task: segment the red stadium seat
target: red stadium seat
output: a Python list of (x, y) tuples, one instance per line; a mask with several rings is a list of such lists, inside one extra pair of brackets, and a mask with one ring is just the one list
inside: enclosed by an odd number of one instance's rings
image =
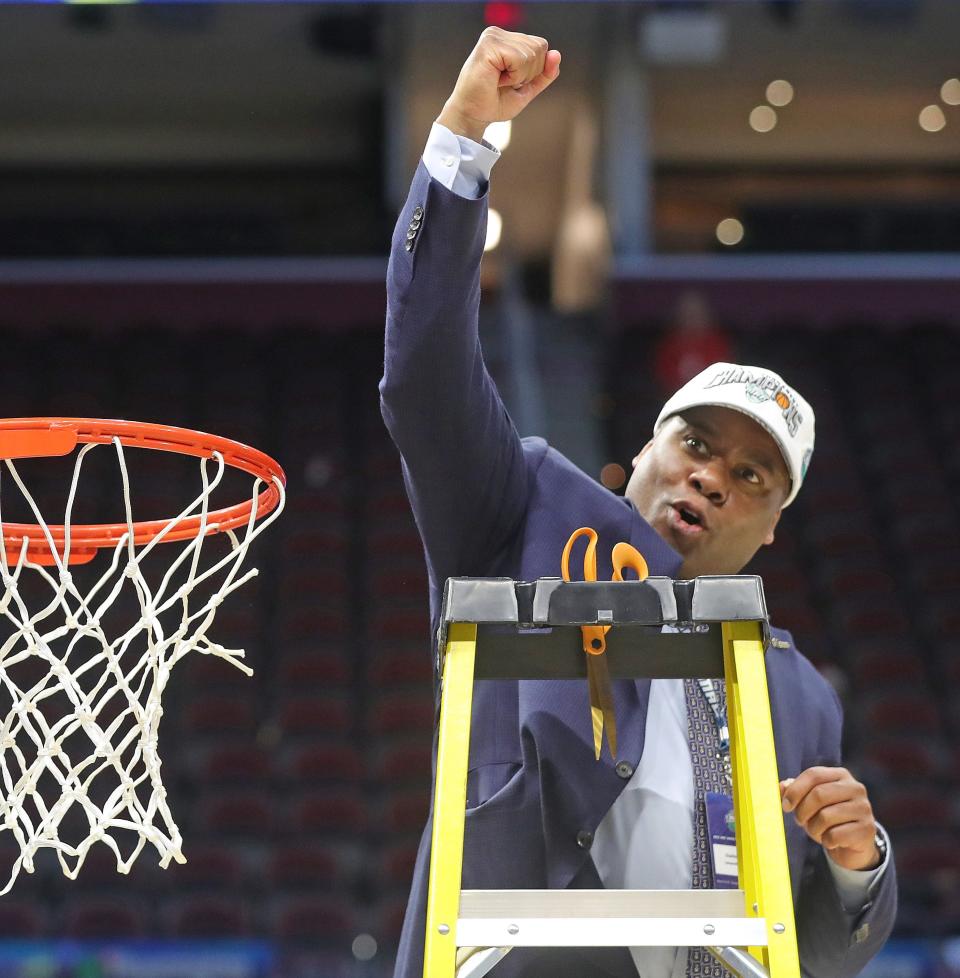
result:
[(256, 714), (252, 701), (237, 695), (224, 695), (212, 694), (194, 699), (183, 711), (183, 726), (189, 732), (199, 734), (224, 733), (255, 730), (257, 721)]
[(318, 835), (338, 835), (356, 836), (365, 830), (368, 820), (367, 807), (359, 793), (349, 789), (337, 790), (329, 789), (321, 792), (308, 792), (295, 799), (291, 806), (291, 820), (295, 832)]
[(390, 648), (377, 650), (367, 672), (370, 682), (377, 686), (387, 687), (394, 686), (415, 685), (422, 689), (429, 689), (433, 674), (433, 663), (428, 641), (415, 642), (410, 650)]
[(391, 845), (381, 854), (378, 862), (379, 876), (389, 883), (408, 888), (412, 879), (418, 848), (417, 841), (408, 841)]
[(278, 678), (282, 685), (297, 689), (344, 685), (352, 683), (354, 672), (353, 664), (342, 649), (317, 647), (303, 651), (287, 652), (281, 656), (278, 667)]
[(392, 692), (381, 697), (371, 705), (369, 715), (369, 728), (376, 734), (393, 733), (408, 733), (412, 731), (432, 731), (435, 715), (435, 709), (432, 694), (428, 689), (423, 691), (406, 693)]
[(403, 835), (421, 831), (425, 825), (429, 809), (430, 795), (428, 786), (414, 789), (400, 789), (386, 799), (383, 821), (384, 827), (391, 832)]
[(85, 898), (83, 903), (72, 907), (68, 910), (65, 922), (65, 933), (70, 937), (86, 939), (121, 938), (139, 937), (144, 931), (144, 915), (136, 900), (131, 898), (130, 893), (118, 889), (115, 898)]
[(176, 891), (182, 887), (197, 888), (215, 888), (235, 890), (241, 885), (244, 875), (244, 863), (233, 847), (226, 844), (206, 843), (185, 845), (186, 864), (172, 864), (168, 870), (169, 876), (168, 882)]
[(174, 935), (183, 938), (212, 938), (243, 937), (251, 932), (251, 912), (247, 901), (242, 895), (222, 897), (219, 893), (183, 898), (168, 904), (167, 913), (172, 918)]
[(382, 612), (375, 617), (370, 627), (370, 632), (375, 641), (391, 641), (417, 639), (427, 642), (429, 638), (429, 619), (425, 606), (409, 609), (396, 609)]
[(923, 881), (938, 873), (953, 873), (960, 879), (960, 835), (952, 834), (942, 829), (935, 833), (924, 833), (924, 837), (898, 843), (896, 857), (898, 875)]
[(306, 845), (299, 843), (276, 849), (272, 854), (269, 861), (268, 870), (269, 879), (280, 892), (293, 889), (303, 889), (312, 891), (340, 888), (344, 882), (340, 862), (332, 849)]
[(290, 779), (305, 786), (321, 783), (357, 783), (363, 778), (364, 764), (359, 750), (349, 743), (331, 743), (329, 744), (308, 744), (294, 751), (285, 765), (285, 769)]
[(269, 781), (273, 774), (271, 757), (268, 753), (254, 744), (251, 739), (241, 739), (234, 742), (215, 745), (208, 750), (200, 765), (200, 776), (203, 784), (234, 784), (241, 785), (262, 784)]
[(422, 561), (411, 561), (408, 566), (394, 567), (376, 571), (370, 584), (371, 591), (378, 601), (388, 598), (394, 599), (399, 598), (409, 599), (425, 607), (427, 592), (427, 575)]
[(851, 671), (855, 682), (862, 684), (859, 688), (901, 685), (911, 686), (923, 683), (925, 678), (924, 662), (916, 655), (908, 651), (901, 653), (883, 649), (853, 657)]
[(50, 925), (46, 909), (41, 901), (23, 902), (12, 900), (7, 896), (0, 904), (0, 940), (21, 940), (35, 939), (43, 936), (48, 932)]
[(916, 785), (912, 787), (886, 791), (874, 802), (878, 817), (885, 827), (894, 832), (901, 830), (939, 830), (949, 823), (951, 812), (951, 803), (944, 793), (931, 786)]
[(208, 835), (215, 837), (238, 836), (259, 840), (267, 840), (273, 829), (275, 820), (274, 801), (268, 793), (264, 792), (234, 790), (230, 792), (218, 791), (196, 806), (199, 824)]
[(356, 932), (355, 915), (351, 907), (343, 899), (304, 897), (296, 897), (275, 902), (273, 917), (273, 936), (281, 941), (302, 944), (326, 944), (335, 943), (339, 946), (346, 945)]
[(300, 695), (291, 697), (280, 704), (279, 711), (279, 723), (285, 734), (296, 735), (314, 735), (320, 733), (344, 733), (350, 729), (353, 719), (350, 698), (346, 695)]
[(940, 742), (931, 743), (928, 737), (915, 737), (872, 739), (861, 755), (862, 763), (889, 779), (892, 784), (912, 779), (928, 781), (947, 769), (946, 751)]
[(432, 775), (432, 739), (425, 735), (412, 741), (385, 746), (376, 759), (373, 773), (380, 784), (392, 784), (417, 783), (429, 786)]
[(874, 695), (862, 708), (862, 716), (866, 729), (873, 731), (874, 735), (902, 733), (940, 733), (942, 721), (936, 702), (928, 695), (922, 693), (902, 692), (890, 692)]

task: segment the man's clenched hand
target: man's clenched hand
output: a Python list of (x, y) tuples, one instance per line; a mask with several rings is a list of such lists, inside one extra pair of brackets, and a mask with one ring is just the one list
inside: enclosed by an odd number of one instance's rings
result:
[(861, 870), (874, 868), (881, 862), (881, 854), (875, 844), (877, 828), (865, 786), (854, 778), (845, 768), (813, 767), (804, 771), (794, 779), (787, 779), (779, 784), (784, 812), (793, 812), (798, 823), (814, 841), (822, 845), (832, 860), (846, 869)]
[(480, 141), (487, 126), (492, 122), (513, 119), (558, 77), (561, 58), (559, 51), (549, 49), (546, 39), (537, 36), (505, 31), (495, 27), (488, 27), (482, 34), (460, 72), (456, 85), (437, 120), (455, 133)]

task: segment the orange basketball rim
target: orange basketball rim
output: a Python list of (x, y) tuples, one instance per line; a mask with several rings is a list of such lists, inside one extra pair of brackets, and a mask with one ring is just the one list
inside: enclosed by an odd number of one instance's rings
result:
[[(173, 519), (105, 524), (71, 524), (69, 528), (69, 563), (87, 563), (102, 548), (114, 547), (132, 529), (134, 546), (144, 546), (162, 534), (162, 543), (195, 539), (202, 529), (207, 536), (256, 522), (276, 508), (287, 480), (279, 463), (264, 453), (234, 440), (184, 428), (153, 423), (103, 419), (39, 417), (0, 420), (0, 460), (68, 455), (79, 444), (110, 444), (118, 441), (122, 446), (163, 451), (205, 459), (221, 455), (226, 465), (243, 471), (265, 483), (266, 489), (247, 501), (203, 514), (184, 517), (171, 526)], [(6, 564), (16, 564), (21, 556), (24, 540), (28, 540), (27, 560), (47, 566), (58, 563), (50, 545), (51, 540), (62, 560), (67, 537), (67, 526), (5, 523), (2, 527)]]

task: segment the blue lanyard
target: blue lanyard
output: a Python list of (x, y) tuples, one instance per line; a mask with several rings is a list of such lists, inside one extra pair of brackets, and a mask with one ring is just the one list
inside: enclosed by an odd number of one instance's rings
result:
[(722, 762), (728, 782), (732, 783), (732, 765), (730, 755), (730, 741), (726, 710), (721, 707), (719, 692), (715, 682), (709, 679), (700, 678), (697, 681), (703, 695), (713, 715), (716, 724), (720, 751), (719, 758)]

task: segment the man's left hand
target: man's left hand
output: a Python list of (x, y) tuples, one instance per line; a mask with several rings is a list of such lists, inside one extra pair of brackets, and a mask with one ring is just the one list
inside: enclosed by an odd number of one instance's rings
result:
[(846, 768), (810, 767), (794, 779), (788, 779), (779, 783), (784, 812), (793, 812), (798, 823), (814, 841), (822, 845), (831, 859), (841, 867), (854, 870), (876, 869), (883, 858), (875, 843), (877, 827), (865, 786), (854, 778)]

